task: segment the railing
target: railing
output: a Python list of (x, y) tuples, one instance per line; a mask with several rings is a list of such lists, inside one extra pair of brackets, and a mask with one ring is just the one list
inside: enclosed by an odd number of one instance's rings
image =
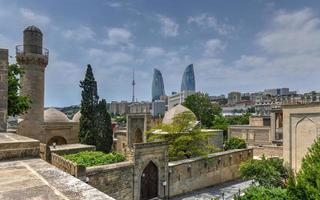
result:
[(29, 53), (40, 54), (46, 57), (50, 56), (49, 55), (49, 50), (45, 48), (40, 47), (35, 45), (19, 45), (17, 46), (16, 47), (16, 54), (22, 54)]

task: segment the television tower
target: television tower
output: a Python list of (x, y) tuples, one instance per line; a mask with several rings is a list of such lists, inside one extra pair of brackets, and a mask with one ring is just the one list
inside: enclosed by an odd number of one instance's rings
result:
[(132, 102), (135, 102), (135, 83), (136, 85), (135, 80), (135, 71), (133, 68), (133, 73), (132, 88)]

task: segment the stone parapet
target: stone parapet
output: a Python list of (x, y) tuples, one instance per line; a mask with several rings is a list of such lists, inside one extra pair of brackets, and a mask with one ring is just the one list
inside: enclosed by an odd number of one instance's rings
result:
[(200, 157), (182, 160), (179, 161), (169, 162), (169, 175), (168, 179), (169, 195), (170, 197), (186, 193), (195, 190), (203, 188), (233, 180), (240, 178), (240, 174), (239, 169), (240, 164), (245, 161), (253, 158), (253, 149), (240, 149), (238, 150), (233, 150), (211, 154), (206, 157)]
[(70, 161), (55, 153), (52, 153), (51, 156), (51, 164), (64, 171), (80, 179), (85, 180), (86, 176), (86, 167), (82, 165), (79, 165)]

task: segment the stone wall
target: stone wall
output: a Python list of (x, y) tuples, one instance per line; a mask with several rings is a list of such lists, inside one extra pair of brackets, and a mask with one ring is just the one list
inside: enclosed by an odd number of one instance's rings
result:
[(67, 144), (74, 144), (79, 142), (78, 136), (79, 132), (79, 123), (77, 122), (46, 122), (44, 123), (45, 135), (45, 139), (43, 142), (48, 144), (49, 141), (54, 137), (60, 137), (65, 139)]
[(255, 156), (262, 157), (260, 156), (265, 155), (267, 157), (277, 157), (282, 158), (283, 156), (283, 146), (270, 146), (264, 145), (266, 146), (259, 147), (257, 146), (253, 147), (253, 156)]
[(86, 174), (86, 167), (82, 165), (79, 165), (70, 161), (55, 153), (52, 153), (51, 156), (51, 164), (64, 171), (80, 179), (85, 180)]
[(241, 149), (239, 150), (233, 150), (211, 154), (206, 158), (201, 157), (177, 161), (173, 162), (169, 162), (169, 181), (168, 179), (169, 195), (170, 197), (193, 191), (199, 189), (218, 184), (228, 181), (236, 179), (240, 177), (239, 168), (240, 163), (249, 159), (253, 158), (253, 149)]
[(116, 199), (127, 200), (133, 200), (134, 174), (134, 165), (132, 161), (128, 161), (112, 164), (104, 165), (89, 167), (82, 166), (72, 162), (66, 159), (59, 155), (61, 152), (51, 152), (51, 163), (58, 168), (86, 182), (90, 185), (107, 194)]
[(86, 174), (88, 178), (88, 184), (116, 199), (127, 200), (133, 200), (133, 189), (134, 185), (133, 180), (133, 172), (134, 166), (131, 161), (124, 162), (107, 165), (88, 167), (86, 171)]
[(295, 172), (299, 171), (303, 158), (306, 154), (308, 152), (308, 148), (313, 144), (315, 139), (320, 136), (320, 102), (316, 103), (305, 104), (293, 105), (286, 105), (282, 107), (283, 109), (283, 154), (284, 160)]
[(0, 132), (6, 132), (7, 128), (7, 110), (8, 92), (8, 50), (6, 49), (0, 49)]
[(228, 136), (231, 137), (237, 137), (245, 140), (247, 144), (252, 145), (267, 145), (272, 144), (271, 130), (270, 126), (260, 126), (240, 125), (230, 125), (228, 129)]

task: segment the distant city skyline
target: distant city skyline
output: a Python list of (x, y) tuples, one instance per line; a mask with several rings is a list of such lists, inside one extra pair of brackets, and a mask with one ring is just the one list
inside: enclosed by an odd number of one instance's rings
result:
[(0, 48), (9, 48), (10, 63), (15, 63), (15, 46), (22, 44), (22, 30), (28, 26), (35, 25), (43, 31), (44, 47), (49, 49), (49, 60), (45, 76), (45, 106), (63, 106), (80, 104), (81, 96), (79, 81), (83, 79), (87, 63), (91, 64), (98, 84), (99, 96), (109, 101), (132, 100), (132, 70), (135, 69), (135, 97), (140, 101), (150, 101), (150, 86), (152, 82), (153, 67), (156, 66), (162, 73), (167, 94), (181, 89), (181, 76), (186, 66), (193, 62), (196, 79), (196, 90), (214, 95), (226, 94), (232, 91), (247, 92), (262, 91), (267, 88), (281, 88), (286, 87), (301, 93), (320, 89), (317, 83), (320, 76), (320, 1), (310, 0), (284, 0), (280, 1), (264, 0), (233, 1), (189, 0), (138, 0), (134, 1), (110, 0), (77, 1), (75, 0), (63, 1), (64, 6), (61, 6), (62, 1), (22, 1), (14, 0), (10, 1), (0, 0)]

